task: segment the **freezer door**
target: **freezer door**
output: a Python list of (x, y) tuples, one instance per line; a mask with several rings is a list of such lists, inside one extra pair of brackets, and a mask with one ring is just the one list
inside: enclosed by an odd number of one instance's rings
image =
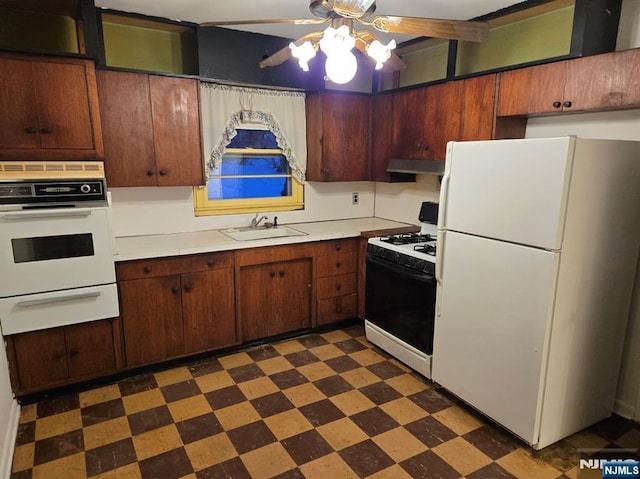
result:
[(566, 205), (575, 137), (562, 138), (488, 141), (476, 142), (454, 142), (449, 144), (445, 174), (441, 187), (439, 222), (440, 228), (553, 250), (559, 250), (561, 246)]
[(548, 331), (550, 327), (559, 258), (561, 254), (457, 233), (446, 232), (443, 243), (438, 246), (443, 249), (442, 267), (438, 285), (439, 314), (435, 322), (433, 368), (433, 380), (531, 444), (537, 441), (537, 418), (541, 398)]

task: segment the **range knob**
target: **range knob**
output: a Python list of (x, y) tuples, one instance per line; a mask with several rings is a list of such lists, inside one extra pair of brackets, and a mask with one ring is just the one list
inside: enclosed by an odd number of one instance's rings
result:
[(90, 185), (86, 184), (82, 184), (80, 188), (80, 190), (81, 192), (86, 194), (91, 192), (91, 188)]

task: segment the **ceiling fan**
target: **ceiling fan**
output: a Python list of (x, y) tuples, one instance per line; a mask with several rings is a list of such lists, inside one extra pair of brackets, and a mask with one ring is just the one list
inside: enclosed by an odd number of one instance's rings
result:
[(308, 71), (308, 63), (320, 48), (327, 56), (326, 71), (329, 79), (337, 83), (346, 83), (352, 79), (357, 69), (357, 61), (351, 50), (355, 48), (376, 63), (376, 68), (388, 72), (400, 70), (407, 66), (393, 51), (397, 45), (394, 39), (386, 45), (382, 44), (374, 33), (368, 30), (355, 31), (354, 23), (370, 26), (379, 31), (387, 33), (395, 33), (478, 42), (487, 41), (490, 28), (486, 22), (381, 15), (373, 16), (376, 9), (376, 0), (310, 0), (309, 10), (317, 18), (309, 19), (283, 19), (206, 22), (201, 26), (222, 26), (279, 23), (288, 23), (302, 25), (319, 25), (330, 22), (329, 27), (322, 31), (310, 33), (296, 40), (289, 45), (263, 60), (259, 64), (261, 68), (277, 66), (292, 58), (296, 58), (304, 71)]

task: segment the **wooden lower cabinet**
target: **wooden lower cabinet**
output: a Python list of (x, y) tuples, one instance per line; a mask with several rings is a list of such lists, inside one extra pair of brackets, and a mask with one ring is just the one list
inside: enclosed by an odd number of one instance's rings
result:
[(125, 262), (116, 265), (120, 295), (120, 306), (123, 323), (126, 364), (128, 368), (154, 363), (190, 354), (233, 345), (238, 343), (235, 313), (233, 257), (232, 253), (207, 254)]
[(114, 373), (123, 368), (120, 322), (120, 318), (114, 318), (7, 336), (7, 351), (14, 390), (18, 395), (36, 392)]

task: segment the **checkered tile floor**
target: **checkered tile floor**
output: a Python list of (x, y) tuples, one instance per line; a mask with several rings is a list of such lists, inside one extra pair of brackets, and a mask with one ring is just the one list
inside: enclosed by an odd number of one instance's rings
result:
[(196, 478), (396, 478), (555, 478), (578, 477), (576, 447), (639, 447), (640, 427), (617, 416), (537, 453), (483, 419), (366, 341), (362, 327), (356, 326), (321, 334), (313, 334), (156, 373), (136, 376), (104, 387), (23, 406), (13, 466), (12, 479), (139, 478), (159, 479)]

